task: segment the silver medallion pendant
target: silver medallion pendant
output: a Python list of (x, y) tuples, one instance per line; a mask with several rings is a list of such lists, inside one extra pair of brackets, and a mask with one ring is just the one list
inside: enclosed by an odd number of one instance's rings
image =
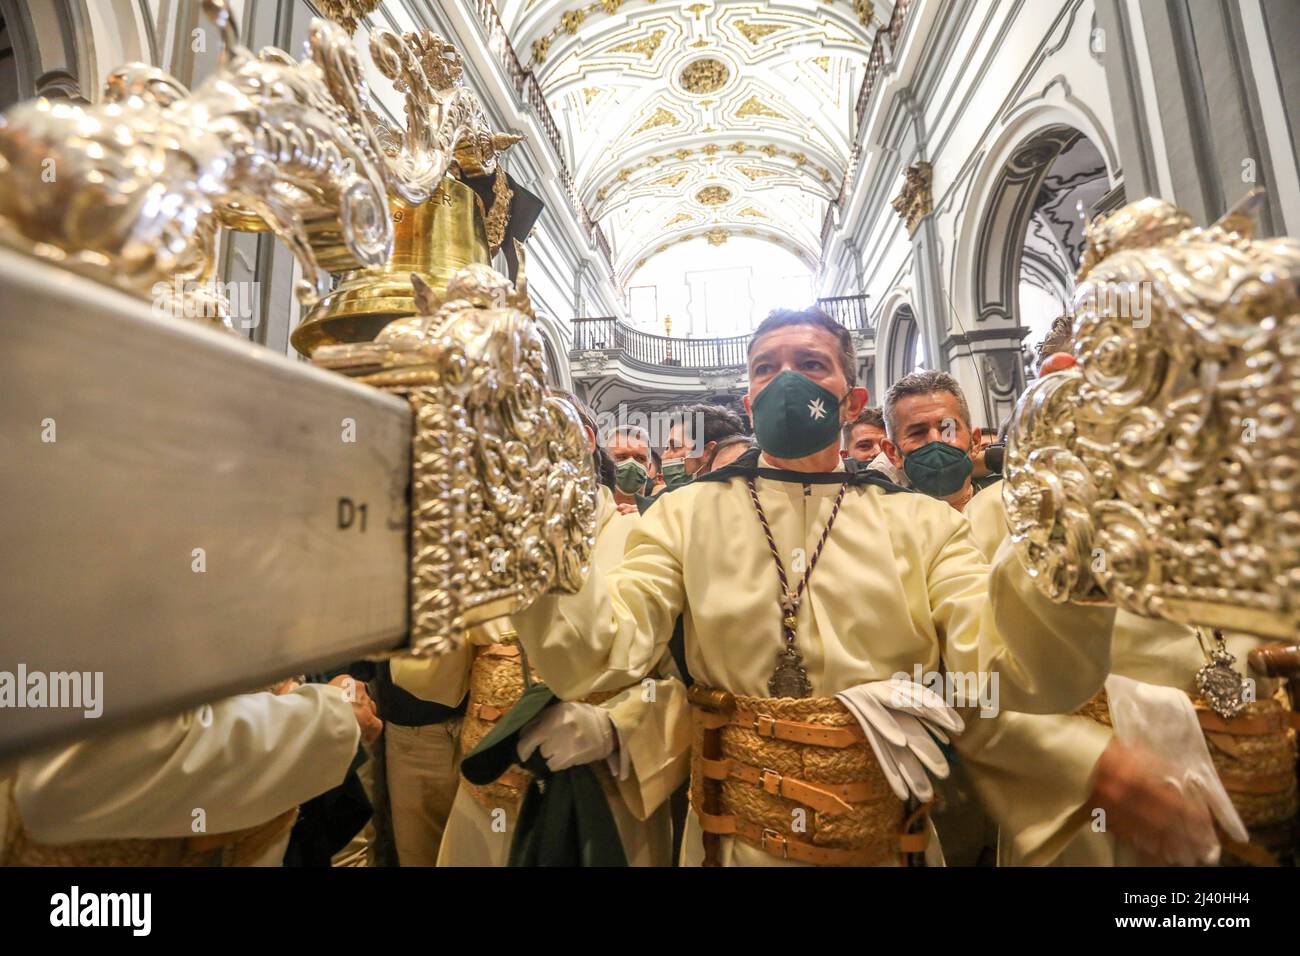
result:
[(787, 646), (778, 655), (777, 663), (768, 685), (769, 696), (776, 698), (806, 698), (811, 696), (812, 690), (801, 655), (793, 646)]
[(1195, 680), (1198, 692), (1214, 712), (1225, 719), (1230, 719), (1243, 711), (1249, 702), (1246, 698), (1246, 680), (1234, 669), (1235, 657), (1222, 648), (1211, 652), (1210, 662), (1197, 671)]

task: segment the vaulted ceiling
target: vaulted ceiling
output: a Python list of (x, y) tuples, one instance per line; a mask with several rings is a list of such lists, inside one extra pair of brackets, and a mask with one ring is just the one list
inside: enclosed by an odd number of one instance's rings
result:
[(534, 72), (565, 138), (576, 187), (613, 247), (616, 276), (623, 283), (651, 257), (676, 242), (703, 235), (717, 245), (732, 235), (750, 235), (783, 245), (815, 268), (820, 249), (820, 230), (828, 202), (837, 196), (849, 155), (852, 114), (874, 31), (889, 18), (891, 0), (656, 0), (496, 0), (515, 49)]

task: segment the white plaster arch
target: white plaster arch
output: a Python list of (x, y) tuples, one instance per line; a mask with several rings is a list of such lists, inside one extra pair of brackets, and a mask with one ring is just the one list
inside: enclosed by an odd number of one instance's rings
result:
[(954, 302), (959, 303), (963, 313), (974, 317), (979, 312), (975, 286), (975, 257), (980, 231), (1001, 177), (1013, 155), (1037, 136), (1055, 127), (1066, 126), (1078, 130), (1095, 145), (1105, 161), (1110, 187), (1118, 182), (1119, 159), (1113, 136), (1101, 126), (1095, 115), (1085, 104), (1071, 96), (1068, 82), (1058, 75), (1039, 93), (1026, 98), (1010, 110), (975, 174), (955, 231), (954, 255), (950, 267), (949, 280)]
[(567, 325), (549, 314), (538, 312), (536, 316), (536, 326), (543, 341), (547, 356), (547, 365), (552, 379), (551, 384), (569, 391), (573, 391), (573, 383), (569, 357), (572, 336)]
[(896, 356), (903, 344), (897, 340), (903, 317), (910, 314), (910, 322), (920, 324), (911, 288), (903, 286), (896, 286), (882, 298), (876, 338), (875, 369), (874, 381), (869, 387), (873, 397), (873, 404), (880, 405), (890, 384)]

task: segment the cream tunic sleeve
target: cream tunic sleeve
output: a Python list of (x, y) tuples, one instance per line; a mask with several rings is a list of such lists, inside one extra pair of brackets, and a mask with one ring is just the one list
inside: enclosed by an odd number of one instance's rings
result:
[(1110, 647), (1115, 609), (1054, 603), (1041, 595), (1026, 574), (1008, 539), (997, 551), (990, 570), (971, 536), (969, 521), (950, 509), (952, 532), (934, 556), (926, 577), (935, 625), (944, 638), (944, 662), (947, 670), (996, 677), (1000, 708), (1029, 713), (1058, 713), (1071, 711), (1084, 703), (1101, 687), (1110, 669)]
[[(975, 788), (992, 817), (1001, 826), (1009, 846), (1012, 865), (1045, 865), (1057, 857), (1087, 820), (1087, 802), (1093, 788), (1097, 761), (1114, 736), (1110, 729), (1086, 717), (1069, 715), (1033, 715), (1004, 712), (991, 716), (970, 715), (965, 733), (954, 743), (967, 765)], [(987, 554), (994, 554), (1007, 536), (1000, 482), (978, 494), (966, 511), (976, 543)]]
[(682, 530), (677, 511), (660, 502), (631, 524), (622, 559), (608, 573), (595, 561), (583, 587), (576, 594), (564, 596), (546, 595), (516, 617), (520, 638), (546, 683), (563, 700), (578, 700), (596, 691), (619, 690), (649, 674), (663, 653), (685, 603), (680, 554)]
[(185, 837), (195, 834), (195, 820), (204, 819), (204, 833), (217, 834), (259, 825), (341, 783), (356, 753), (360, 730), (342, 688), (310, 684), (280, 696), (265, 692), (229, 697), (206, 707), (97, 736), (22, 759), (15, 774), (13, 795), (26, 827), (39, 842), (55, 843), (97, 839)]
[(628, 776), (615, 780), (620, 795), (635, 817), (646, 821), (689, 776), (691, 733), (690, 709), (685, 685), (674, 676), (656, 679), (646, 678), (601, 705), (609, 714), (618, 734), (619, 744), (629, 767)]

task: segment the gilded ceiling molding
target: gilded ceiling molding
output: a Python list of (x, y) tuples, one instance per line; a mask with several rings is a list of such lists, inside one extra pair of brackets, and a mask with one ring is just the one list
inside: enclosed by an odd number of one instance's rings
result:
[(620, 285), (625, 286), (634, 274), (646, 265), (651, 258), (668, 250), (676, 245), (703, 237), (712, 245), (720, 245), (730, 237), (757, 238), (788, 250), (807, 265), (814, 268), (818, 262), (818, 255), (798, 241), (776, 231), (775, 227), (769, 225), (758, 228), (735, 228), (713, 225), (707, 228), (700, 226), (693, 228), (687, 227), (683, 233), (659, 243), (652, 249), (641, 248), (637, 259), (627, 268), (618, 270)]
[(676, 126), (681, 124), (680, 118), (663, 107), (659, 107), (631, 134), (634, 136), (662, 126)]
[(684, 89), (693, 94), (702, 95), (713, 93), (725, 86), (730, 76), (730, 71), (725, 63), (715, 57), (706, 57), (687, 64), (679, 73), (679, 82)]
[(740, 107), (735, 114), (737, 118), (746, 118), (755, 116), (782, 119), (789, 119), (786, 115), (763, 102), (758, 96), (754, 95), (748, 98)]
[(602, 11), (607, 14), (615, 14), (626, 0), (598, 0), (594, 3), (569, 10), (561, 14), (559, 24), (535, 41), (532, 46), (533, 62), (535, 66), (545, 63), (552, 41), (562, 34), (574, 36), (590, 14)]
[[(619, 169), (613, 176), (614, 181), (628, 182), (637, 171), (654, 167), (670, 159), (684, 162), (694, 157), (703, 157), (707, 160), (714, 158), (724, 148), (739, 156), (751, 150), (756, 151), (771, 160), (781, 156), (789, 159), (804, 172), (810, 172), (824, 183), (832, 183), (833, 175), (827, 168), (809, 160), (802, 152), (784, 150), (772, 144), (758, 145), (736, 141), (724, 147), (711, 143), (694, 149), (680, 148), (669, 154), (649, 156), (639, 163)], [(781, 175), (783, 170), (754, 165), (739, 166), (735, 169), (752, 181)], [(652, 180), (643, 185), (651, 187), (665, 185), (676, 186), (689, 172), (683, 171)], [(615, 183), (608, 183), (596, 191), (597, 202), (604, 202)]]
[(796, 28), (795, 24), (753, 23), (737, 19), (731, 23), (744, 37), (752, 45), (758, 45), (764, 39), (774, 33)]
[(677, 186), (689, 173), (689, 171), (684, 170), (677, 173), (668, 175), (654, 181), (649, 185), (662, 185)]
[(730, 202), (733, 196), (730, 190), (720, 185), (709, 185), (698, 191), (695, 196), (698, 203), (707, 206), (718, 206)]
[(852, 0), (852, 6), (860, 21), (864, 27), (870, 27), (874, 19), (875, 14), (873, 0)]
[(623, 43), (604, 52), (613, 53), (627, 53), (640, 55), (649, 60), (654, 56), (667, 33), (661, 29), (656, 29), (645, 37)]

